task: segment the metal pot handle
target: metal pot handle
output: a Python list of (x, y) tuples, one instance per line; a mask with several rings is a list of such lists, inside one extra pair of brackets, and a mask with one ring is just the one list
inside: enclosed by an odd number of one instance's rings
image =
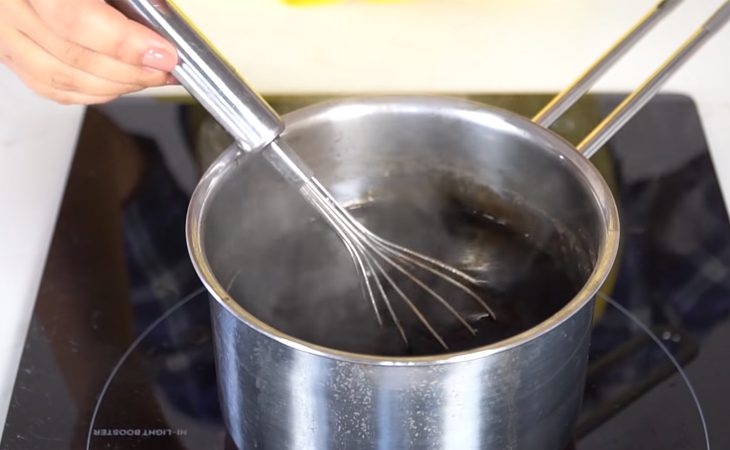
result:
[[(575, 147), (589, 159), (597, 151), (637, 113), (656, 93), (671, 76), (718, 31), (730, 20), (730, 0), (728, 0), (719, 7), (712, 16), (689, 37), (655, 72), (624, 100)], [(666, 1), (656, 6), (657, 10), (648, 14), (639, 24), (575, 82), (563, 91), (533, 118), (533, 122), (548, 127), (566, 110), (585, 93), (593, 82), (631, 45), (638, 39), (637, 34), (646, 32), (647, 22), (655, 22), (658, 17), (665, 15), (658, 8), (667, 9)]]
[(555, 121), (589, 90), (600, 77), (647, 33), (654, 26), (678, 5), (683, 0), (662, 0), (656, 4), (627, 32), (608, 50), (570, 85), (568, 86), (548, 103), (544, 108), (533, 117), (532, 121), (537, 124), (546, 128), (552, 126)]
[(235, 139), (244, 150), (255, 151), (262, 149), (279, 136), (284, 128), (283, 122), (272, 108), (257, 94), (249, 87), (243, 79), (212, 47), (170, 2), (163, 0), (109, 0), (108, 3), (131, 19), (150, 27), (175, 45), (178, 52), (179, 63), (171, 72), (180, 82), (215, 118)]

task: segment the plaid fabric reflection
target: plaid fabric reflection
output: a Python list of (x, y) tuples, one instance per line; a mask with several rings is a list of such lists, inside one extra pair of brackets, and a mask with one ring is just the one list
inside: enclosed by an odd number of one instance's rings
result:
[[(726, 321), (730, 313), (730, 224), (709, 154), (703, 153), (673, 172), (621, 185), (620, 197), (623, 241), (619, 275), (612, 297), (658, 334), (664, 344), (682, 364), (688, 363), (699, 351), (698, 344), (718, 325)], [(645, 391), (677, 372), (666, 356), (641, 330), (614, 308), (609, 307), (596, 325), (592, 336), (591, 367), (601, 370), (590, 371), (584, 405), (585, 412), (597, 408), (619, 408), (621, 397), (630, 402), (633, 395)], [(597, 363), (603, 358), (615, 358), (613, 363), (606, 365)]]
[[(189, 259), (185, 239), (185, 217), (189, 199), (177, 186), (159, 153), (152, 142), (141, 140), (142, 145), (146, 148), (149, 164), (142, 183), (124, 210), (124, 240), (131, 286), (137, 336), (163, 314), (201, 286)], [(155, 327), (141, 344), (141, 356), (147, 360), (146, 368), (151, 379), (176, 409), (197, 418), (219, 419), (220, 415), (217, 396), (208, 304), (206, 295), (200, 295)]]

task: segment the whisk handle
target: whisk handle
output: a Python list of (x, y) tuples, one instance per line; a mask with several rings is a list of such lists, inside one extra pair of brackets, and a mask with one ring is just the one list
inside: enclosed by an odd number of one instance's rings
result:
[(107, 2), (131, 19), (150, 27), (175, 45), (177, 49), (179, 61), (172, 73), (180, 82), (214, 117), (236, 140), (245, 151), (256, 151), (262, 149), (274, 140), (284, 129), (283, 122), (276, 113), (211, 46), (205, 39), (176, 8), (165, 0), (108, 0)]

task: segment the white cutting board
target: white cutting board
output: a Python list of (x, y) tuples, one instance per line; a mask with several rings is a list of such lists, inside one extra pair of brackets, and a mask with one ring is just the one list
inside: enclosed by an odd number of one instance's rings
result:
[[(568, 83), (657, 2), (653, 0), (404, 0), (379, 3), (362, 0), (351, 0), (322, 6), (292, 7), (279, 0), (176, 0), (178, 5), (231, 61), (257, 89), (265, 93), (398, 92), (533, 91), (556, 90)], [(686, 0), (648, 36), (599, 84), (599, 88), (624, 90), (648, 73), (720, 4), (720, 0)], [(726, 29), (696, 57), (720, 63), (719, 75), (730, 76), (730, 29)], [(695, 63), (695, 69), (681, 70), (668, 88), (698, 87), (693, 81), (708, 65)], [(716, 76), (704, 74), (711, 79), (708, 90), (717, 88)]]

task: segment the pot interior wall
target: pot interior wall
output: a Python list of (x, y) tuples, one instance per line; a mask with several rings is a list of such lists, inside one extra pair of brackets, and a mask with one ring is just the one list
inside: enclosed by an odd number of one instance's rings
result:
[[(586, 176), (576, 167), (570, 146), (535, 129), (527, 121), (498, 110), (489, 110), (459, 103), (452, 108), (434, 108), (425, 103), (395, 102), (335, 106), (324, 110), (311, 109), (291, 115), (285, 137), (328, 189), (375, 232), (390, 240), (457, 265), (487, 282), (480, 293), (497, 312), (496, 320), (484, 317), (470, 300), (452, 294), (457, 291), (419, 272), (473, 321), (479, 332), (476, 338), (464, 333), (442, 306), (430, 300), (402, 275), (391, 273), (450, 342), (449, 351), (462, 350), (492, 343), (523, 331), (548, 318), (569, 302), (590, 276), (605, 235), (606, 219)], [(298, 339), (341, 350), (380, 355), (418, 355), (444, 352), (395, 293), (389, 292), (393, 305), (408, 331), (409, 344), (402, 342), (383, 304), (384, 326), (379, 326), (370, 304), (363, 296), (352, 261), (344, 246), (293, 188), (286, 184), (259, 154), (238, 158), (211, 191), (202, 228), (204, 250), (216, 278), (244, 309), (268, 324)]]

